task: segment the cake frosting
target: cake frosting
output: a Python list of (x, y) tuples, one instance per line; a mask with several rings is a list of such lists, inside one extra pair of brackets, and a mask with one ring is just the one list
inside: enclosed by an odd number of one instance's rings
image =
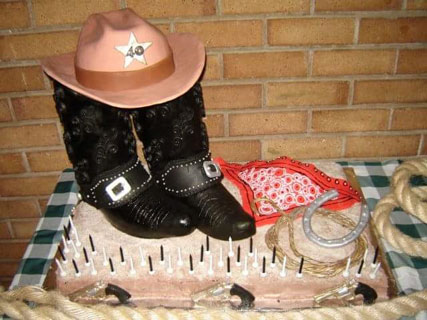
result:
[[(81, 203), (75, 208), (73, 221), (82, 245), (77, 248), (81, 256), (76, 259), (72, 246), (66, 256), (69, 263), (61, 264), (67, 275), (62, 276), (57, 273), (56, 286), (63, 294), (69, 294), (98, 281), (115, 284), (128, 291), (132, 296), (132, 302), (138, 305), (148, 307), (160, 306), (169, 307), (192, 307), (191, 294), (223, 281), (238, 284), (252, 293), (255, 297), (255, 309), (287, 309), (313, 307), (313, 296), (335, 286), (341, 285), (347, 279), (340, 275), (328, 278), (319, 278), (302, 272), (302, 278), (295, 277), (298, 270), (286, 269), (286, 276), (281, 276), (282, 264), (277, 258), (275, 266), (271, 265), (272, 253), (265, 243), (265, 235), (271, 225), (259, 226), (253, 240), (253, 251), (257, 250), (257, 259), (255, 264), (255, 255), (249, 256), (250, 239), (231, 242), (232, 255), (230, 251), (230, 242), (209, 238), (209, 251), (207, 251), (206, 235), (197, 230), (188, 236), (153, 240), (136, 238), (121, 232), (112, 227), (99, 211), (85, 203)], [(335, 261), (349, 256), (354, 249), (354, 243), (341, 248), (331, 249), (320, 247), (311, 242), (305, 237), (302, 227), (301, 220), (297, 218), (294, 222), (294, 237), (297, 248), (304, 255), (322, 261)], [(376, 290), (379, 300), (388, 299), (389, 283), (385, 270), (381, 267), (373, 280), (368, 275), (372, 271), (371, 264), (375, 250), (369, 230), (365, 230), (365, 234), (369, 241), (366, 263), (359, 281), (369, 285)], [(350, 231), (327, 219), (314, 215), (312, 222), (315, 232), (325, 237), (334, 238), (344, 235)], [(317, 167), (333, 177), (345, 178), (340, 166), (330, 163), (316, 163)], [(342, 212), (357, 222), (360, 211), (360, 203)], [(293, 256), (289, 246), (288, 234), (285, 228), (279, 239), (286, 253)], [(89, 256), (93, 261), (97, 274), (91, 274), (92, 266), (85, 265), (83, 246), (87, 251)], [(238, 190), (224, 178), (223, 183), (233, 196), (240, 200)], [(89, 234), (95, 243), (96, 255), (92, 252), (89, 240)], [(356, 275), (358, 264), (350, 269), (350, 279)], [(265, 256), (266, 262), (265, 277), (261, 276), (263, 259)], [(80, 273), (77, 277), (71, 259), (76, 261)], [(115, 271), (113, 275), (107, 258), (111, 258)], [(189, 255), (193, 258), (193, 272), (190, 272)], [(237, 262), (238, 247), (240, 247), (240, 266)], [(227, 258), (230, 258), (230, 273), (227, 272)], [(149, 258), (151, 256), (153, 272), (150, 273)], [(245, 268), (245, 259), (247, 259), (247, 276), (243, 272)], [(203, 263), (201, 263), (201, 246), (203, 246)], [(124, 264), (122, 262), (120, 247), (123, 251)], [(163, 247), (163, 261), (161, 261), (161, 247)], [(103, 259), (105, 250), (107, 260)]]

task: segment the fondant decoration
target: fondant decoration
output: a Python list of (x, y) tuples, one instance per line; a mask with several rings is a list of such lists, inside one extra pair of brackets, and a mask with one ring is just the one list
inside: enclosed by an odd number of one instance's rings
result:
[(262, 265), (262, 272), (261, 270), (260, 276), (263, 277), (263, 278), (267, 276), (266, 269), (266, 258), (267, 257), (263, 256)]
[(276, 257), (276, 246), (273, 247), (272, 259), (270, 265), (273, 269), (276, 265), (276, 261), (275, 263)]
[(286, 266), (287, 258), (286, 255), (283, 259), (282, 266), (280, 273), (281, 278), (282, 277), (286, 277), (287, 272), (286, 271)]
[(58, 259), (55, 258), (55, 262), (59, 271), (59, 273), (61, 277), (65, 277), (67, 274), (61, 265), (61, 264)]
[(250, 240), (249, 249), (248, 256), (252, 257), (253, 255), (253, 239), (251, 236), (250, 238), (249, 242)]
[(104, 246), (103, 248), (103, 266), (108, 266), (108, 261), (106, 251)]
[(136, 60), (146, 65), (147, 63), (146, 59), (144, 55), (146, 51), (152, 44), (152, 42), (143, 42), (139, 43), (136, 38), (134, 33), (131, 31), (129, 38), (128, 45), (116, 46), (115, 45), (115, 49), (122, 53), (124, 56), (124, 68), (126, 69), (132, 62), (132, 61)]
[(375, 268), (376, 267), (379, 251), (379, 247), (377, 246), (375, 250), (375, 253), (371, 264), (371, 268)]
[(109, 260), (110, 272), (110, 274), (114, 276), (116, 273), (113, 263), (112, 259), (111, 258), (107, 259)]
[(199, 264), (202, 265), (204, 264), (204, 247), (205, 246), (201, 245), (200, 252), (200, 257)]
[(149, 273), (150, 275), (154, 275), (155, 271), (153, 267), (153, 264), (151, 256), (149, 254), (148, 258), (149, 262)]
[(162, 244), (160, 247), (160, 264), (164, 265), (163, 264), (165, 263), (164, 254), (164, 249)]
[(70, 236), (69, 231), (65, 225), (63, 225), (63, 228), (65, 236), (66, 239), (68, 244), (71, 244), (71, 240)]
[(178, 248), (178, 260), (177, 262), (178, 266), (182, 266), (183, 264), (182, 256), (181, 252), (181, 248), (179, 246)]
[(60, 254), (62, 261), (63, 264), (67, 264), (68, 262), (69, 261), (65, 258), (67, 257), (65, 256), (63, 251), (60, 246), (58, 246), (58, 250)]
[(157, 28), (137, 15), (133, 9), (126, 9), (94, 14), (90, 15), (81, 29), (76, 52), (53, 56), (42, 60), (42, 68), (52, 78), (79, 93), (87, 97), (118, 108), (139, 108), (166, 102), (183, 94), (191, 88), (201, 75), (205, 62), (205, 50), (202, 43), (195, 35), (187, 33), (173, 33), (165, 35)]
[(193, 259), (191, 253), (189, 256), (189, 274), (193, 274), (194, 272), (193, 263)]
[(119, 250), (120, 252), (121, 265), (125, 265), (126, 263), (124, 256), (123, 248), (120, 246)]
[(244, 276), (248, 276), (249, 273), (248, 268), (248, 257), (249, 256), (245, 255), (244, 262), (244, 266), (242, 272), (242, 273)]
[(168, 255), (168, 264), (167, 273), (171, 274), (173, 273), (172, 262), (170, 252)]
[(71, 240), (71, 245), (74, 251), (74, 258), (76, 258), (76, 259), (80, 257), (80, 253), (79, 253), (77, 248), (73, 240), (71, 238), (70, 242)]
[(228, 239), (229, 246), (228, 257), (233, 257), (234, 255), (233, 247), (232, 242), (232, 240), (231, 235)]
[(139, 246), (138, 249), (139, 249), (140, 259), (140, 266), (142, 267), (146, 266), (146, 260), (144, 255), (143, 250), (141, 246)]
[(257, 226), (274, 223), (278, 219), (280, 215), (271, 204), (266, 201), (259, 201), (256, 205), (256, 210), (251, 209), (251, 203), (256, 199), (265, 198), (275, 202), (282, 211), (289, 212), (294, 208), (310, 204), (316, 198), (328, 190), (335, 189), (339, 192), (338, 198), (331, 200), (324, 204), (324, 207), (333, 210), (340, 210), (348, 208), (352, 206), (356, 203), (360, 202), (360, 196), (357, 191), (352, 188), (346, 180), (330, 177), (320, 170), (311, 164), (299, 162), (288, 157), (283, 157), (270, 161), (255, 161), (242, 165), (241, 164), (229, 163), (220, 158), (214, 159), (220, 166), (225, 177), (238, 187), (242, 198), (242, 205), (246, 212), (254, 217)]
[(363, 258), (360, 263), (359, 267), (356, 274), (356, 277), (360, 278), (362, 274), (363, 269), (365, 260)]
[(206, 254), (209, 255), (210, 255), (210, 241), (209, 236), (206, 236)]
[(256, 268), (254, 269), (258, 268), (259, 264), (258, 263), (258, 251), (256, 247), (255, 250), (253, 258), (253, 262), (252, 264), (253, 268)]
[(90, 264), (87, 252), (85, 247), (83, 247), (83, 251), (85, 260), (85, 266), (90, 266)]
[(69, 220), (70, 224), (70, 230), (74, 235), (76, 241), (75, 243), (78, 248), (79, 246), (80, 248), (81, 244), (78, 234), (77, 230), (74, 225), (72, 217), (70, 216)]
[(74, 267), (75, 273), (75, 277), (77, 277), (77, 278), (81, 276), (81, 274), (77, 265), (76, 261), (73, 259), (72, 258), (72, 263)]
[(349, 256), (347, 259), (346, 267), (344, 271), (343, 272), (343, 277), (348, 278), (350, 273), (349, 273), (351, 261), (351, 257)]
[(297, 278), (302, 278), (303, 276), (303, 271), (304, 257), (301, 257), (300, 263), (298, 271), (296, 275)]
[[(358, 238), (366, 227), (369, 221), (370, 215), (369, 209), (366, 203), (361, 203), (361, 211), (360, 215), (359, 220), (355, 228), (341, 238), (329, 239), (324, 238), (315, 233), (312, 228), (311, 221), (312, 217), (318, 208), (328, 201), (335, 199), (339, 195), (337, 190), (330, 190), (315, 199), (308, 207), (304, 212), (302, 221), (303, 225), (303, 229), (305, 234), (309, 240), (321, 246), (329, 248), (333, 248), (342, 247), (352, 242)], [(367, 253), (366, 251), (364, 257), (366, 257)]]
[(221, 183), (223, 177), (220, 168), (211, 159), (208, 144), (208, 135), (202, 118), (205, 114), (201, 87), (198, 82), (186, 93), (170, 101), (150, 107), (136, 109), (133, 113), (134, 126), (137, 134), (144, 146), (143, 151), (154, 180), (163, 191), (194, 210), (198, 229), (213, 238), (226, 240), (230, 237), (235, 241), (249, 237), (256, 232), (254, 221), (242, 208), (238, 202), (225, 188)]
[(236, 265), (239, 266), (241, 265), (241, 249), (240, 244), (237, 249), (237, 254)]
[(134, 267), (133, 260), (132, 256), (131, 255), (129, 259), (130, 263), (130, 268), (129, 273), (131, 276), (136, 274), (136, 271)]
[(62, 234), (62, 242), (64, 250), (64, 253), (68, 253), (69, 251), (68, 244), (67, 246), (67, 241), (66, 241), (64, 236)]
[(90, 258), (91, 270), (91, 275), (93, 276), (97, 275), (97, 270), (96, 270), (93, 258)]
[(91, 235), (89, 235), (89, 238), (91, 249), (92, 256), (93, 254), (94, 256), (98, 254), (97, 253), (94, 243), (93, 239)]
[(227, 277), (231, 277), (232, 276), (231, 269), (230, 256), (227, 256), (227, 274), (226, 272)]
[(376, 275), (381, 266), (381, 262), (377, 263), (379, 264), (376, 264), (375, 268), (373, 270), (369, 275), (369, 276), (371, 279), (375, 279), (376, 277)]
[(212, 276), (214, 274), (213, 263), (213, 255), (209, 255), (209, 264), (208, 275)]
[(224, 265), (223, 258), (223, 251), (222, 246), (220, 246), (219, 251), (219, 258), (218, 265), (221, 269)]

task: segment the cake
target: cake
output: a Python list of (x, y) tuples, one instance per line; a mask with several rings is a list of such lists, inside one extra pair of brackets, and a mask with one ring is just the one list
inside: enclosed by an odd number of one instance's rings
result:
[[(230, 256), (230, 242), (209, 238), (209, 252), (207, 248), (207, 236), (197, 230), (188, 236), (153, 240), (132, 237), (113, 228), (98, 210), (83, 202), (75, 208), (73, 222), (82, 246), (76, 247), (81, 257), (75, 258), (73, 248), (69, 245), (69, 252), (65, 254), (68, 263), (60, 262), (65, 275), (56, 270), (55, 286), (61, 293), (68, 295), (99, 281), (115, 284), (129, 292), (132, 296), (131, 301), (139, 306), (150, 307), (159, 306), (185, 308), (194, 306), (191, 295), (221, 282), (237, 283), (255, 296), (254, 308), (259, 309), (288, 309), (313, 307), (313, 296), (343, 284), (347, 280), (353, 278), (359, 267), (359, 262), (350, 268), (350, 277), (346, 279), (341, 274), (328, 278), (321, 278), (305, 274), (302, 267), (302, 277), (296, 277), (297, 270), (286, 269), (286, 276), (283, 276), (282, 263), (276, 257), (275, 266), (271, 266), (272, 252), (267, 246), (264, 239), (267, 231), (272, 225), (258, 226), (256, 234), (253, 238), (253, 253), (257, 248), (257, 266), (253, 267), (255, 255), (249, 256), (250, 246), (250, 239), (231, 242), (233, 256)], [(294, 222), (295, 243), (303, 255), (315, 258), (321, 261), (334, 261), (347, 257), (354, 250), (354, 243), (341, 248), (330, 249), (317, 246), (306, 238), (302, 229), (301, 220), (297, 218)], [(365, 283), (376, 290), (379, 301), (389, 299), (391, 289), (389, 276), (384, 267), (380, 268), (373, 279), (369, 275), (373, 270), (371, 264), (375, 252), (376, 242), (368, 227), (364, 232), (369, 242), (366, 262), (358, 281)], [(334, 238), (347, 234), (349, 230), (316, 215), (312, 222), (314, 230), (320, 235)], [(338, 164), (325, 162), (315, 164), (319, 169), (331, 176), (346, 179), (342, 169)], [(360, 212), (360, 204), (356, 204), (342, 212), (357, 222)], [(223, 184), (236, 199), (241, 201), (239, 190), (228, 180), (224, 179)], [(285, 230), (280, 236), (280, 242), (287, 254), (293, 253), (289, 248), (288, 234)], [(93, 260), (96, 275), (92, 274), (93, 269), (91, 265), (85, 265), (83, 246), (87, 251), (89, 259)], [(190, 271), (189, 259), (190, 253), (193, 260), (193, 272)], [(89, 235), (92, 237), (96, 252), (92, 252)], [(76, 261), (79, 271), (78, 277), (71, 259)], [(264, 256), (266, 261), (265, 274), (261, 274)], [(240, 249), (240, 266), (237, 265), (238, 246)], [(227, 272), (227, 256), (230, 260), (230, 272)], [(247, 267), (248, 275), (244, 274), (246, 258), (248, 260)], [(113, 275), (108, 258), (112, 261), (114, 269)], [(152, 272), (150, 272), (149, 255), (152, 261)], [(104, 249), (108, 260), (104, 260)], [(163, 251), (163, 261), (161, 261), (161, 251)], [(199, 262), (203, 254), (203, 263)], [(217, 266), (221, 260), (223, 266)], [(75, 237), (71, 231), (70, 238)], [(222, 260), (219, 258), (222, 250)], [(212, 258), (212, 268), (209, 267)], [(134, 265), (131, 269), (131, 259)], [(182, 265), (177, 264), (182, 260)]]

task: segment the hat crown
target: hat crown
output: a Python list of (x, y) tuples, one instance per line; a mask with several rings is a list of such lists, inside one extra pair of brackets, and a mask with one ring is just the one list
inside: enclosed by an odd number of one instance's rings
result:
[(132, 9), (124, 9), (104, 13), (94, 14), (89, 17), (83, 26), (79, 38), (75, 59), (75, 63), (76, 67), (87, 70), (106, 72), (117, 72), (141, 70), (159, 62), (172, 55), (172, 51), (164, 34), (157, 28), (141, 18)]

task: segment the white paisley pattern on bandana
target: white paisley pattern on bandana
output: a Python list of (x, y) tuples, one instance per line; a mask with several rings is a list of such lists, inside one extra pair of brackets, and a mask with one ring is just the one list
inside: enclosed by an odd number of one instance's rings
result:
[[(296, 207), (309, 204), (323, 193), (320, 187), (312, 182), (308, 177), (298, 173), (288, 173), (285, 168), (277, 168), (251, 168), (238, 173), (239, 177), (250, 186), (256, 198), (260, 198), (265, 197), (272, 200), (283, 210), (287, 210)], [(270, 203), (261, 200), (257, 205), (259, 214), (264, 215), (270, 215), (276, 212)]]

